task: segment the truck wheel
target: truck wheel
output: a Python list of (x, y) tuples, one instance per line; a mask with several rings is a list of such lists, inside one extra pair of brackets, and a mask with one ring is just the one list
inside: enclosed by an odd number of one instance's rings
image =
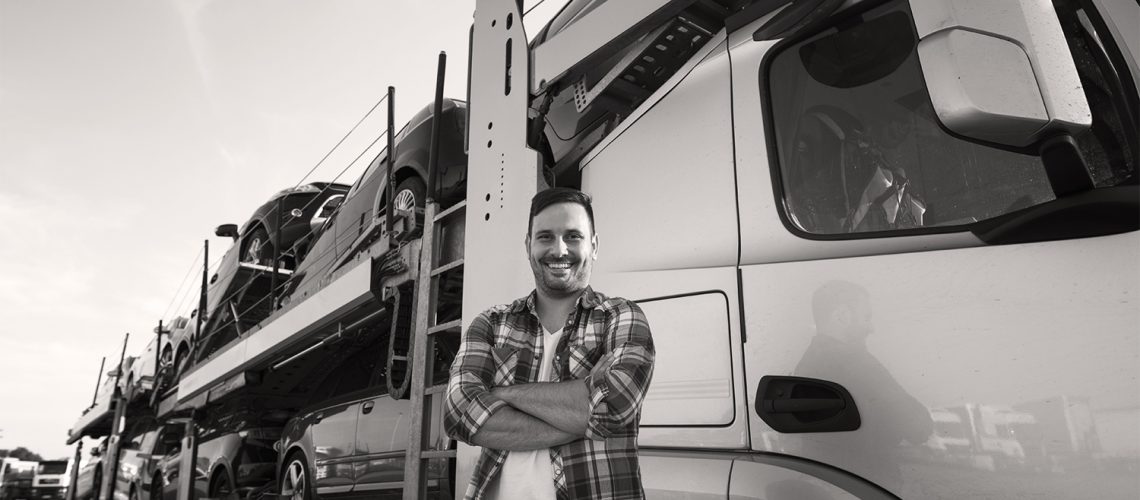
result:
[(280, 492), (279, 497), (288, 498), (292, 500), (310, 500), (311, 498), (307, 467), (305, 463), (304, 455), (299, 452), (290, 456), (288, 463), (282, 476)]

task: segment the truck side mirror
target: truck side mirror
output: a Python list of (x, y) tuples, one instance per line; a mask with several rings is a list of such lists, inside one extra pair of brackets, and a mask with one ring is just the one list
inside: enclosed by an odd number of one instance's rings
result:
[(224, 224), (217, 227), (215, 231), (215, 235), (219, 237), (229, 237), (237, 241), (238, 235), (238, 228), (236, 224)]
[(950, 130), (967, 137), (1017, 147), (1029, 146), (1046, 136), (1059, 132), (1075, 133), (1091, 127), (1091, 112), (1072, 57), (1055, 11), (1050, 2), (990, 2), (970, 0), (910, 0), (919, 39), (918, 54), (934, 110), (942, 124)]

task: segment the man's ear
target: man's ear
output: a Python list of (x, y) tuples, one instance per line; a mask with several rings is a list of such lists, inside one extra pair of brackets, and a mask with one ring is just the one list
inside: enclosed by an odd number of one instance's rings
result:
[(597, 233), (594, 233), (591, 238), (592, 240), (592, 245), (593, 249), (592, 254), (592, 258), (596, 259), (597, 257), (599, 245), (599, 241)]

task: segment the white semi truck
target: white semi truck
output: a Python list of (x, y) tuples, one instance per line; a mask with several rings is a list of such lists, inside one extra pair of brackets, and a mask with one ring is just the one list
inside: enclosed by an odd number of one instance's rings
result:
[[(424, 308), (415, 319), (418, 339), (432, 334), (451, 342), (480, 310), (521, 297), (533, 286), (522, 248), (530, 197), (545, 185), (577, 186), (592, 195), (600, 244), (594, 287), (638, 301), (648, 316), (657, 349), (657, 366), (641, 419), (641, 467), (648, 498), (1135, 498), (1140, 492), (1128, 454), (1101, 454), (1096, 468), (1062, 471), (1026, 467), (1014, 474), (986, 465), (999, 456), (1025, 457), (1024, 445), (1014, 437), (955, 448), (973, 468), (928, 458), (937, 425), (988, 421), (944, 410), (984, 401), (989, 409), (1007, 409), (1001, 424), (1051, 432), (1018, 406), (1062, 393), (1086, 401), (1091, 411), (1133, 416), (1140, 407), (1140, 307), (1140, 195), (1136, 175), (1140, 6), (1128, 0), (952, 0), (570, 1), (538, 35), (524, 33), (522, 5), (512, 0), (476, 1), (468, 76), (466, 200), (427, 208), (423, 222), (435, 241), (400, 239), (390, 221), (360, 219), (345, 243), (357, 249), (232, 344), (190, 369), (157, 412), (188, 423), (204, 411), (250, 403), (325, 424), (282, 442), (278, 490), (302, 498), (368, 495), (374, 489), (353, 474), (398, 456), (359, 449), (345, 457), (304, 456), (306, 443), (325, 451), (318, 434), (364, 420), (380, 399), (344, 402), (332, 413), (299, 411), (322, 388), (307, 385), (388, 333), (387, 352), (376, 362), (406, 367), (415, 354), (391, 345), (424, 345), (396, 334), (409, 319), (402, 308), (413, 296), (434, 297), (447, 273), (462, 273), (449, 292), (459, 318)], [(412, 386), (412, 405), (390, 413), (410, 420), (406, 485), (417, 483), (418, 459), (449, 456), (431, 405), (444, 391)], [(452, 483), (436, 482), (437, 491), (462, 493), (478, 450), (459, 444)], [(437, 348), (435, 372), (448, 355)]]

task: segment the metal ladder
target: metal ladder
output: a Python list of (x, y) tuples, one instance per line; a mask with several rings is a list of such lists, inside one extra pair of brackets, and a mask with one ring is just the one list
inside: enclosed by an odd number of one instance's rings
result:
[[(437, 341), (447, 334), (458, 341), (462, 320), (457, 318), (437, 324), (442, 289), (447, 279), (452, 281), (463, 272), (462, 229), (467, 203), (465, 199), (440, 212), (440, 203), (435, 198), (440, 128), (446, 55), (441, 52), (439, 59), (428, 172), (428, 181), (418, 274), (416, 281), (413, 312), (414, 326), (411, 347), (411, 421), (409, 442), (406, 450), (403, 499), (416, 500), (426, 498), (428, 482), (428, 464), (431, 459), (455, 459), (456, 451), (447, 446), (441, 449), (432, 447), (431, 441), (434, 399), (445, 397), (446, 383), (435, 385), (433, 379)], [(441, 496), (445, 497), (449, 494), (446, 484), (439, 482)], [(450, 240), (454, 242), (458, 237), (459, 245), (452, 245), (450, 252), (443, 244)]]

